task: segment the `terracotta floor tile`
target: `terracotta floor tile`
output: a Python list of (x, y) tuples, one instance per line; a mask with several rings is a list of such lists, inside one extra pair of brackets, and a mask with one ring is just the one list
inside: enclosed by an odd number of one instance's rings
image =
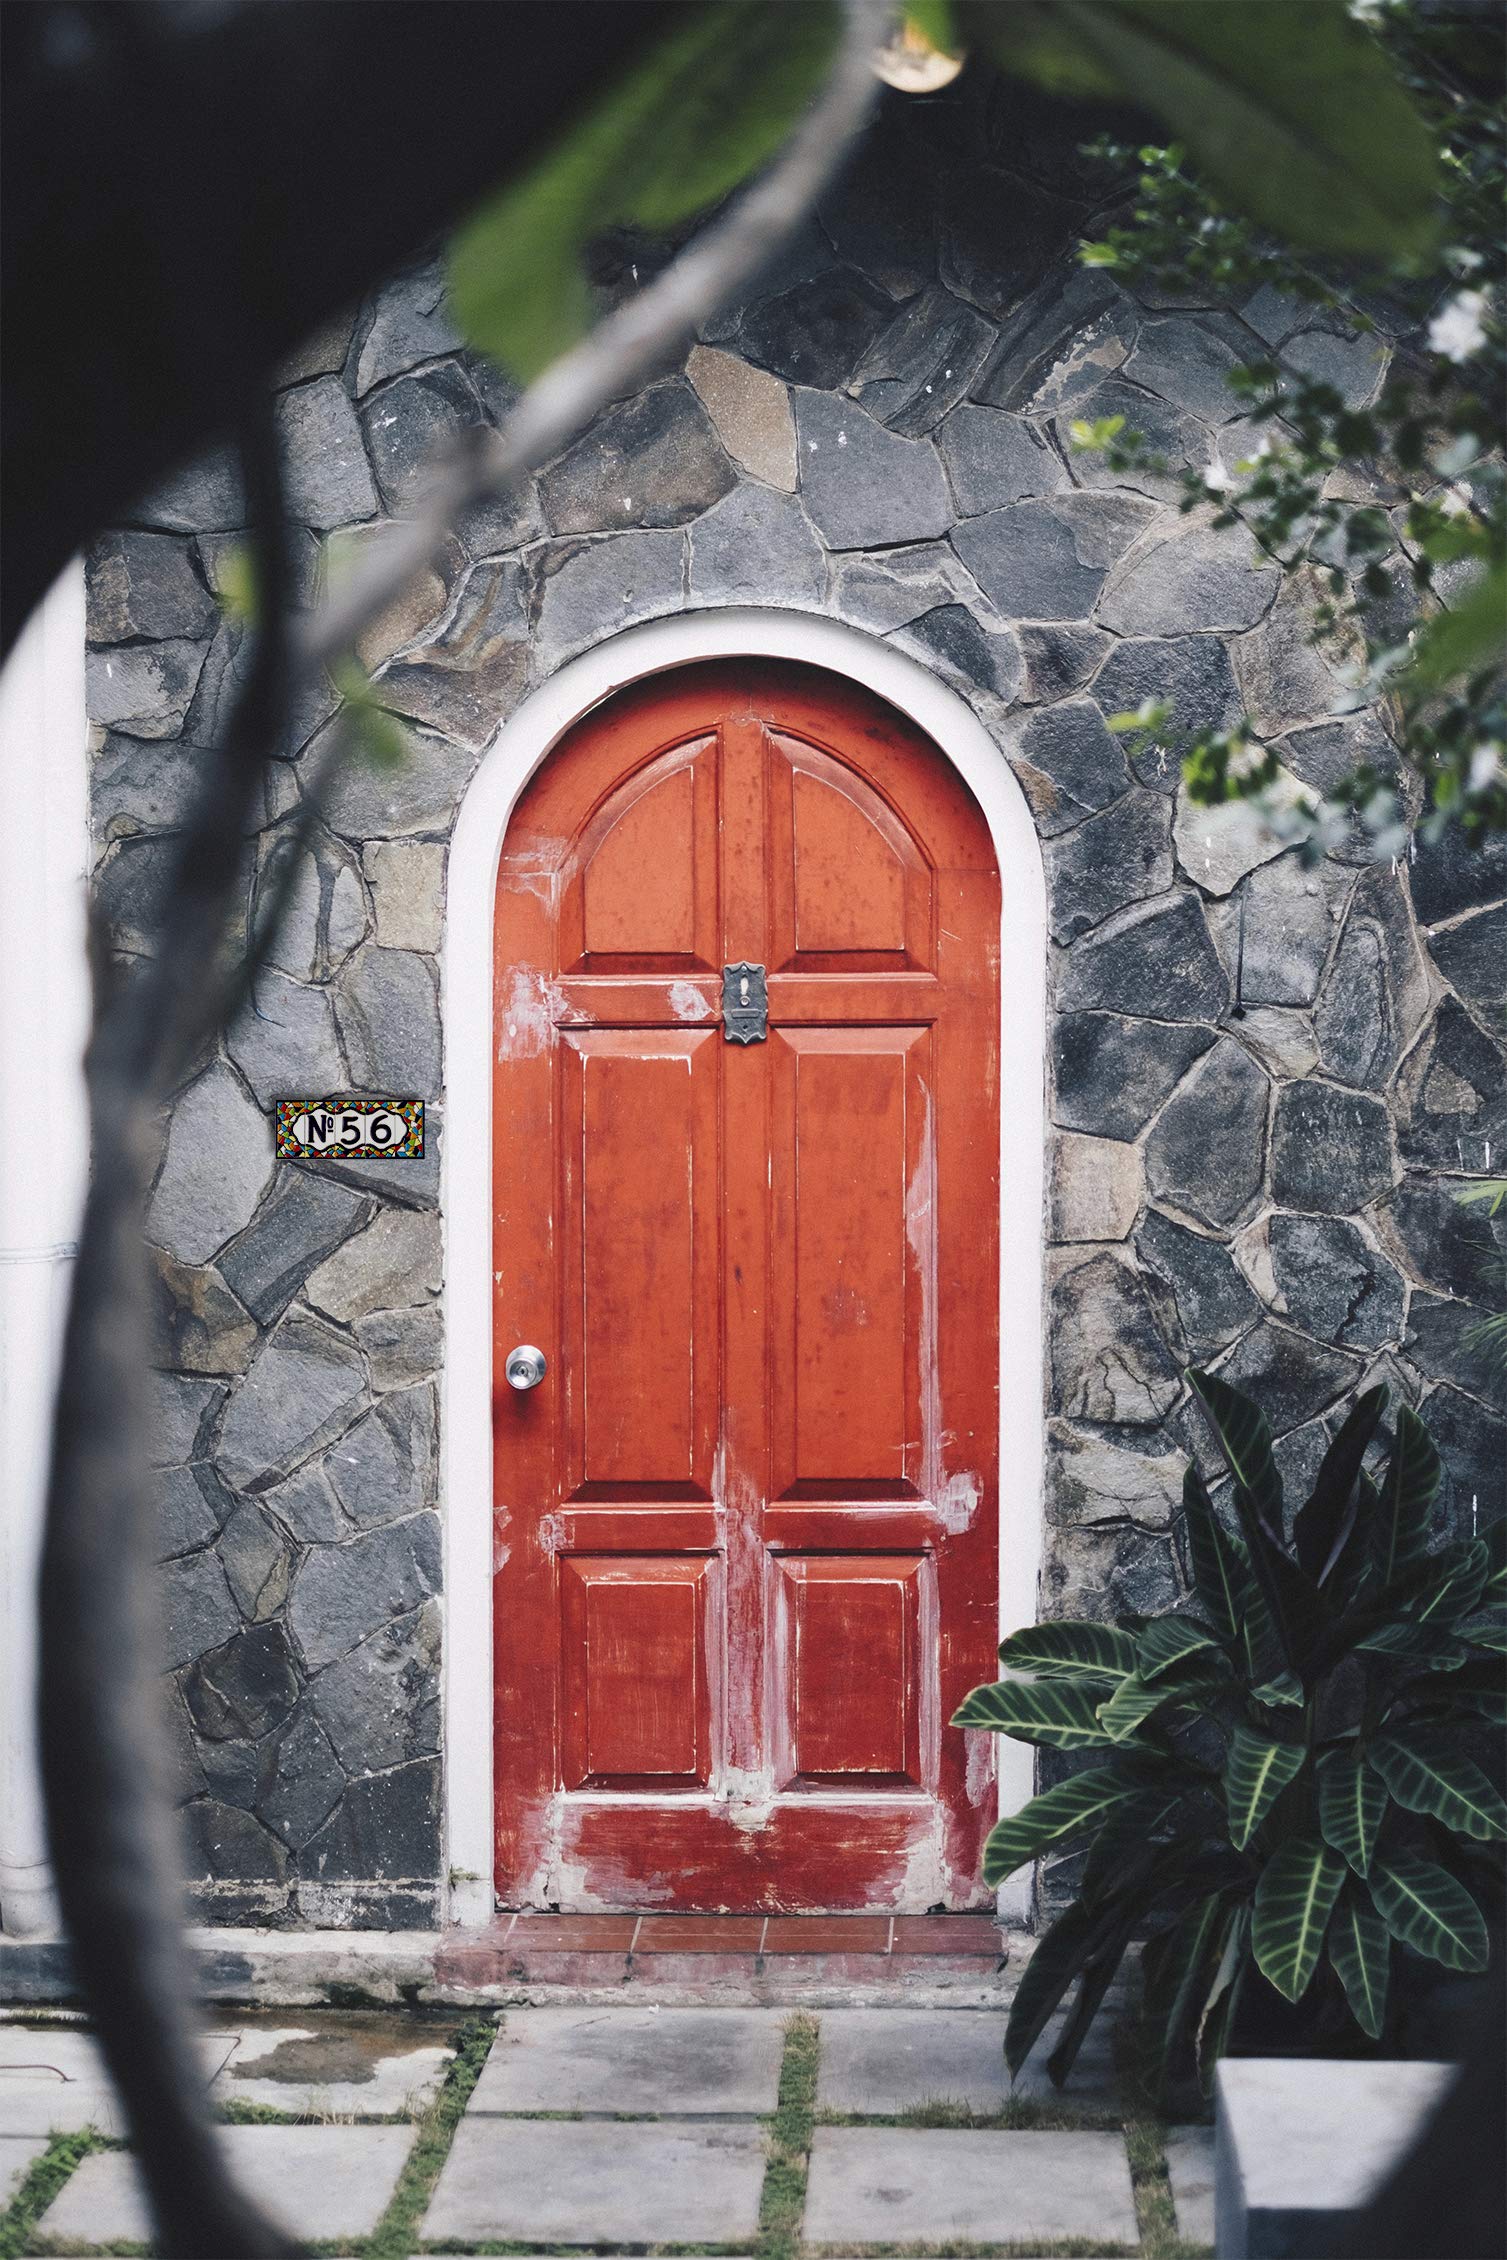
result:
[(507, 1940), (510, 1954), (606, 1952), (624, 1954), (630, 1949), (639, 1917), (632, 1914), (598, 1915), (554, 1915), (528, 1912), (520, 1913)]
[(883, 1954), (888, 1952), (891, 1918), (886, 1916), (833, 1916), (769, 1917), (763, 1950), (767, 1954)]
[(899, 1916), (894, 1918), (893, 1951), (914, 1954), (935, 1953), (997, 1955), (1001, 1950), (1001, 1935), (994, 1918), (982, 1912), (941, 1915)]
[(765, 1922), (764, 1916), (670, 1915), (645, 1915), (640, 1923), (635, 1943), (635, 1955), (650, 1952), (705, 1953), (756, 1953), (760, 1946)]

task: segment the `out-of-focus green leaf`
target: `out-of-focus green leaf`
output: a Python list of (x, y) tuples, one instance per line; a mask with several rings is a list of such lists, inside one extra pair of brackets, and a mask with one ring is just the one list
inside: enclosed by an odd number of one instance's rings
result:
[(993, 52), (1003, 67), (1062, 93), (1119, 97), (1159, 115), (1233, 207), (1291, 241), (1330, 252), (1408, 259), (1427, 251), (1438, 235), (1438, 165), (1434, 144), (1378, 43), (1353, 19), (1344, 0), (1263, 0), (1255, 6), (1216, 0), (971, 0), (959, 13), (963, 36)]
[(934, 48), (945, 55), (957, 54), (960, 43), (957, 23), (951, 0), (909, 0), (904, 11), (904, 21), (913, 28)]
[(448, 260), (454, 315), (469, 343), (528, 380), (574, 342), (586, 329), (592, 309), (580, 254), (594, 233), (617, 223), (664, 231), (723, 197), (774, 153), (820, 83), (834, 47), (838, 17), (830, 0), (804, 0), (798, 7), (769, 7), (764, 0), (698, 0), (660, 45), (577, 120), (539, 163), (480, 209), (454, 237)]
[(230, 545), (221, 553), (216, 566), (216, 592), (221, 609), (227, 619), (240, 626), (256, 626), (258, 614), (258, 593), (254, 559), (249, 546), (239, 543)]
[(1411, 674), (1424, 687), (1440, 688), (1501, 658), (1507, 645), (1507, 566), (1497, 565), (1478, 582), (1454, 608), (1431, 619), (1419, 632), (1414, 651)]

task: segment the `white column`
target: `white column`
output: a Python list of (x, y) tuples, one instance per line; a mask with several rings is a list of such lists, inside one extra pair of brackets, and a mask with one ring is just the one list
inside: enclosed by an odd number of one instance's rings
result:
[(87, 848), (87, 729), (84, 684), (85, 608), (83, 570), (77, 561), (66, 570), (27, 624), (0, 679), (0, 1097), (5, 1119), (0, 1144), (0, 1924), (10, 1936), (34, 1936), (54, 1929), (56, 1917), (41, 1808), (35, 1734), (36, 1578), (42, 1531), (57, 1360), (87, 1169), (87, 1127), (81, 1061), (89, 1021), (84, 912)]

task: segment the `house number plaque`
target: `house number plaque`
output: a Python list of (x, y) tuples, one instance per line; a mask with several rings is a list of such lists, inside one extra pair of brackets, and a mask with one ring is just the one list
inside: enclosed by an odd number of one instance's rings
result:
[(724, 966), (722, 981), (722, 1009), (725, 1040), (742, 1044), (765, 1041), (767, 1034), (767, 984), (765, 968), (759, 964), (742, 962)]

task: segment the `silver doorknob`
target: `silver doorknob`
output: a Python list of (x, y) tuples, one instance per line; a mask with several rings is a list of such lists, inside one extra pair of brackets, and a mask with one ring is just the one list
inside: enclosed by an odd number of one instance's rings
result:
[(504, 1367), (506, 1381), (515, 1391), (524, 1392), (537, 1388), (547, 1374), (547, 1361), (543, 1352), (533, 1345), (519, 1344), (508, 1355)]

